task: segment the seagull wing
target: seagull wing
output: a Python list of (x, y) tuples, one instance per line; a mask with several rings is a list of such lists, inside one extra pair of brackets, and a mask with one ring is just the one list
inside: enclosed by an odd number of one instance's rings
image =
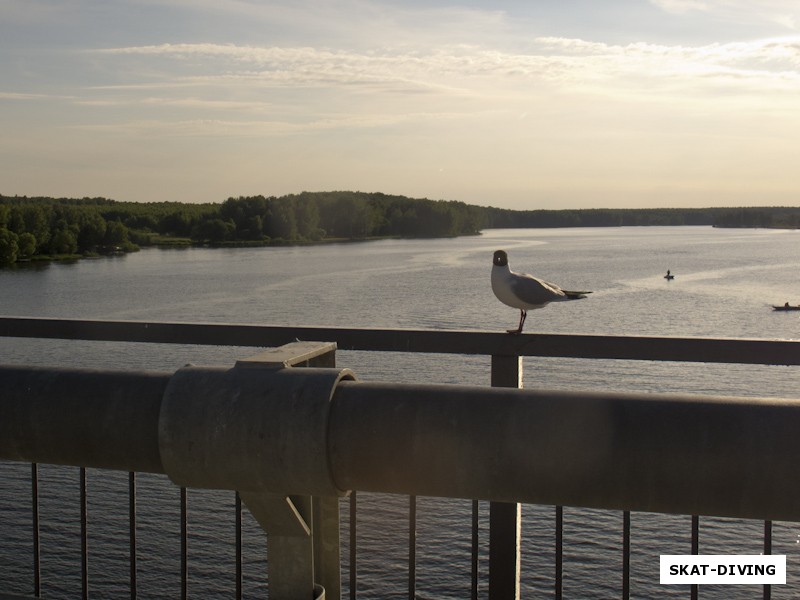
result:
[(559, 286), (544, 281), (525, 273), (512, 273), (511, 286), (513, 292), (518, 299), (532, 307), (542, 306), (552, 301), (567, 299), (566, 295)]

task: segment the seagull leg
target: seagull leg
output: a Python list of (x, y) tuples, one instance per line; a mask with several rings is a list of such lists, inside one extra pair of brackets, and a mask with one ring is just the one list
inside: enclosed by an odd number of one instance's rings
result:
[(517, 334), (521, 334), (523, 326), (527, 316), (527, 311), (522, 309), (520, 311), (521, 314), (519, 324), (517, 329), (509, 330), (507, 329), (508, 333)]

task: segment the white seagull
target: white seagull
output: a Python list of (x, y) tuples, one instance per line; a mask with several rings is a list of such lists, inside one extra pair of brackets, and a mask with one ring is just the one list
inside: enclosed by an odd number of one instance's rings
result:
[(519, 309), (521, 314), (518, 328), (507, 332), (521, 334), (528, 310), (540, 308), (551, 302), (574, 300), (585, 298), (591, 291), (567, 291), (554, 284), (546, 282), (526, 273), (516, 273), (509, 269), (507, 252), (500, 250), (494, 251), (491, 279), (492, 290), (497, 298), (503, 303), (511, 307)]

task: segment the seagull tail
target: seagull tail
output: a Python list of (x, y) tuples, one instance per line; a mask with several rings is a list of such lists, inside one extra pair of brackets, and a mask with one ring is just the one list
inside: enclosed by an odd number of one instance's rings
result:
[(574, 300), (586, 298), (586, 295), (593, 293), (590, 291), (572, 291), (562, 290), (569, 300)]

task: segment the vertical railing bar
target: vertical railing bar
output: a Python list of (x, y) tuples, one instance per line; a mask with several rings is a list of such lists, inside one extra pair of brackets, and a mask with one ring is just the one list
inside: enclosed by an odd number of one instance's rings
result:
[(357, 494), (354, 490), (350, 496), (350, 508), (349, 521), (350, 535), (349, 546), (349, 558), (350, 600), (356, 600), (357, 596), (357, 574), (356, 557), (357, 501)]
[(563, 596), (563, 506), (556, 506), (555, 525), (555, 600), (561, 600)]
[(631, 515), (630, 511), (623, 511), (623, 569), (622, 596), (623, 600), (630, 600), (630, 566), (631, 544)]
[[(767, 519), (764, 523), (764, 543), (763, 554), (767, 556), (772, 554), (772, 521)], [(771, 600), (771, 584), (764, 584), (763, 589), (763, 600)]]
[(79, 471), (80, 485), (80, 513), (81, 527), (81, 578), (82, 596), (83, 600), (88, 600), (88, 522), (87, 499), (87, 472), (85, 467), (81, 467)]
[(242, 600), (243, 571), (242, 566), (242, 504), (241, 497), (238, 491), (235, 494), (235, 541), (236, 563), (235, 567), (236, 571), (235, 577), (236, 579), (236, 600)]
[(409, 548), (408, 565), (408, 594), (409, 600), (414, 600), (416, 593), (416, 532), (417, 526), (416, 522), (417, 508), (416, 496), (409, 496), (409, 535), (408, 544)]
[(472, 549), (471, 562), (471, 575), (472, 579), (471, 586), (471, 600), (478, 600), (478, 594), (479, 550), (479, 504), (478, 500), (472, 500), (472, 536), (471, 545)]
[[(699, 516), (695, 515), (692, 515), (691, 528), (691, 555), (699, 555)], [(699, 589), (698, 584), (691, 584), (691, 600), (697, 600), (699, 596)]]
[(180, 487), (180, 494), (181, 528), (181, 596), (182, 600), (188, 600), (188, 526), (187, 491), (185, 487)]
[[(521, 538), (521, 505), (517, 503), (498, 502), (494, 501), (489, 504), (489, 600), (520, 600)], [(492, 355), (490, 382), (493, 387), (522, 388), (523, 370), (522, 358), (517, 355)]]
[(34, 590), (34, 596), (39, 597), (41, 593), (41, 579), (40, 530), (38, 476), (38, 463), (31, 463), (31, 487), (33, 550)]
[(137, 526), (136, 511), (136, 476), (135, 472), (129, 472), (128, 476), (129, 498), (129, 555), (130, 577), (130, 596), (132, 600), (136, 599), (138, 595), (137, 574), (137, 537), (136, 530)]

